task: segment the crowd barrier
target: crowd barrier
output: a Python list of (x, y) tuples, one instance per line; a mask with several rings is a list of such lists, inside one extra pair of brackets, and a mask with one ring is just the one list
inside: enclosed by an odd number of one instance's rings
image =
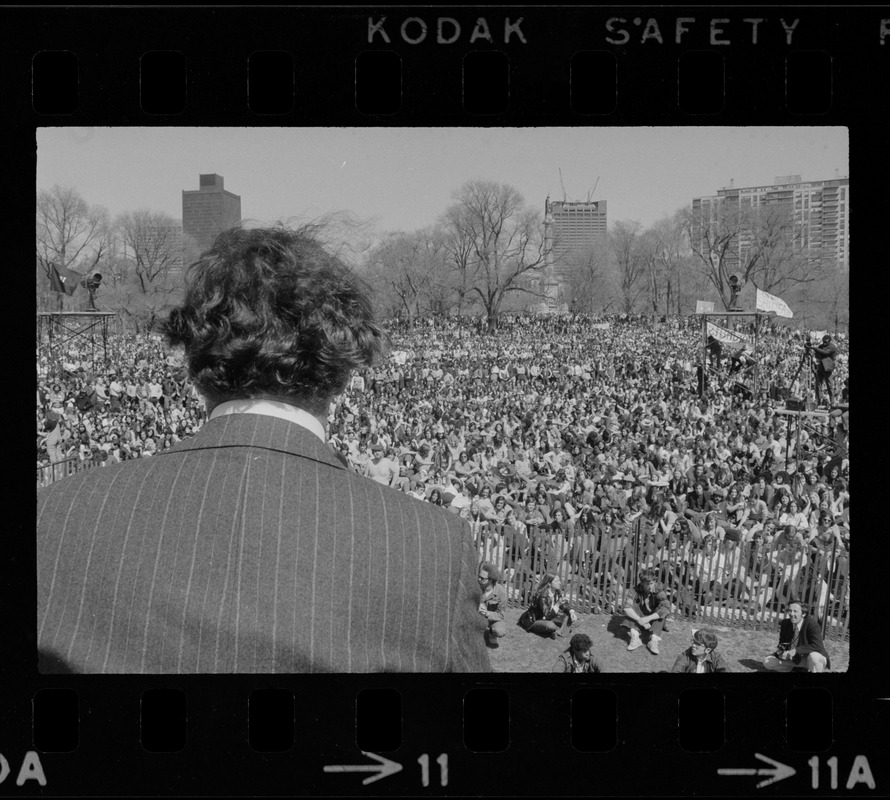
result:
[(845, 641), (849, 639), (849, 557), (835, 548), (816, 551), (778, 551), (766, 546), (754, 547), (746, 543), (724, 542), (709, 550), (695, 548), (672, 539), (659, 544), (639, 518), (626, 532), (604, 539), (596, 531), (577, 528), (568, 535), (533, 528), (524, 530), (482, 522), (472, 523), (478, 559), (494, 563), (503, 573), (510, 606), (527, 608), (536, 585), (545, 571), (558, 574), (572, 607), (580, 613), (623, 614), (625, 596), (636, 584), (639, 571), (645, 567), (657, 568), (660, 581), (669, 595), (675, 618), (704, 624), (756, 631), (776, 631), (790, 600), (802, 600), (821, 624), (824, 638)]
[[(640, 569), (655, 567), (672, 603), (674, 615), (697, 623), (751, 630), (775, 630), (785, 614), (785, 605), (794, 598), (805, 602), (821, 624), (825, 638), (844, 641), (849, 639), (849, 557), (835, 548), (824, 550), (773, 551), (770, 547), (725, 541), (708, 551), (671, 539), (659, 543), (639, 517), (632, 526), (609, 538), (579, 526), (566, 535), (535, 527), (523, 528), (480, 522), (472, 523), (478, 560), (492, 562), (503, 572), (510, 605), (526, 608), (537, 583), (547, 570), (559, 574), (570, 603), (579, 613), (622, 614), (625, 594), (634, 588)], [(96, 462), (72, 457), (37, 469), (37, 486), (41, 487), (80, 471), (96, 467)]]
[(39, 488), (47, 486), (57, 481), (81, 471), (93, 468), (98, 464), (90, 459), (82, 461), (78, 456), (71, 456), (63, 460), (50, 464), (37, 467), (37, 487)]

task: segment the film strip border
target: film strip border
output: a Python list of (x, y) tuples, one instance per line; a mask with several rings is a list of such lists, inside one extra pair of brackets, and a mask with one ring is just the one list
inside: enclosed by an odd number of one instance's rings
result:
[(781, 794), (874, 793), (888, 780), (879, 740), (863, 731), (882, 729), (874, 702), (848, 707), (833, 697), (836, 685), (813, 686), (797, 679), (777, 692), (770, 685), (719, 685), (712, 680), (693, 687), (658, 681), (579, 686), (575, 681), (513, 680), (503, 686), (481, 678), (473, 685), (437, 684), (434, 692), (415, 676), (362, 678), (363, 688), (352, 689), (353, 680), (276, 678), (261, 680), (240, 677), (171, 681), (138, 677), (110, 689), (108, 680), (83, 679), (74, 687), (46, 687), (5, 704), (7, 729), (0, 771), (11, 793), (136, 793), (348, 795), (368, 793), (471, 795), (500, 788), (503, 793), (530, 795), (590, 793), (667, 795), (708, 792), (717, 796), (743, 794), (782, 781)]
[(427, 9), (358, 7), (345, 9), (195, 9), (68, 9), (48, 12), (17, 10), (17, 47), (3, 56), (7, 73), (14, 76), (19, 108), (33, 110), (38, 124), (66, 124), (87, 113), (93, 124), (293, 124), (303, 122), (332, 124), (510, 124), (545, 119), (553, 124), (626, 125), (627, 116), (696, 124), (761, 124), (781, 120), (795, 124), (820, 124), (874, 104), (874, 84), (857, 79), (860, 74), (886, 78), (890, 18), (878, 8), (843, 14), (838, 8), (658, 9)]
[[(793, 794), (873, 794), (885, 787), (889, 693), (866, 649), (852, 675), (667, 680), (662, 676), (613, 676), (589, 685), (541, 683), (543, 676), (437, 677), (434, 686), (416, 676), (299, 679), (234, 677), (185, 679), (41, 677), (33, 659), (33, 556), (22, 543), (20, 567), (7, 583), (8, 613), (16, 621), (4, 662), (1, 786), (10, 794), (162, 793), (225, 794), (592, 794), (748, 794), (756, 790)], [(464, 8), (422, 9), (368, 7), (341, 9), (6, 9), (6, 46), (0, 54), (6, 107), (16, 109), (8, 142), (14, 153), (31, 153), (35, 125), (374, 125), (851, 124), (862, 163), (879, 163), (882, 151), (879, 120), (886, 107), (890, 26), (888, 9), (639, 9), (521, 9), (520, 13)], [(33, 190), (33, 164), (25, 157), (11, 185), (25, 197)]]

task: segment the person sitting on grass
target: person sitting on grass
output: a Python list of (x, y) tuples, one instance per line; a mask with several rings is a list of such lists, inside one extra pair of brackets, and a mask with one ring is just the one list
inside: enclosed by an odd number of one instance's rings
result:
[(780, 623), (779, 642), (776, 652), (764, 658), (763, 663), (766, 668), (772, 671), (789, 672), (796, 668), (804, 668), (810, 672), (822, 672), (830, 668), (830, 659), (824, 647), (820, 625), (815, 618), (807, 613), (808, 609), (804, 603), (794, 600), (787, 605), (787, 617)]
[(602, 666), (592, 652), (592, 641), (587, 634), (580, 633), (572, 636), (569, 647), (559, 655), (551, 672), (568, 673), (599, 673), (603, 672)]
[(630, 630), (630, 642), (627, 648), (631, 652), (642, 645), (641, 630), (650, 633), (646, 647), (654, 654), (658, 656), (662, 632), (671, 613), (671, 606), (666, 593), (658, 584), (658, 571), (652, 567), (640, 571), (639, 581), (632, 591), (626, 595), (624, 611), (625, 619), (620, 625)]
[(478, 582), (483, 593), (479, 608), (480, 612), (488, 621), (488, 629), (485, 633), (486, 643), (491, 647), (498, 647), (498, 639), (506, 635), (505, 613), (507, 606), (507, 596), (506, 589), (502, 582), (502, 576), (500, 570), (490, 562), (483, 562), (480, 566), (478, 572)]
[(531, 605), (520, 619), (520, 623), (527, 631), (552, 638), (563, 635), (564, 629), (569, 629), (572, 623), (572, 616), (570, 604), (563, 594), (561, 580), (555, 573), (547, 572), (542, 577), (534, 593)]
[(691, 646), (681, 653), (677, 658), (671, 670), (672, 673), (686, 673), (707, 674), (732, 672), (722, 657), (716, 650), (718, 643), (718, 637), (712, 631), (704, 629), (694, 630)]

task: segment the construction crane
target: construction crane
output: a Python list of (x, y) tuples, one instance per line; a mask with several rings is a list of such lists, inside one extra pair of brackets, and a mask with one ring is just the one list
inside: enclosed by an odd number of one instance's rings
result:
[[(562, 189), (563, 197), (563, 201), (567, 203), (567, 196), (564, 184), (561, 168), (558, 168), (559, 171), (560, 183)], [(587, 193), (587, 202), (590, 202), (592, 195), (594, 194), (601, 176), (598, 176), (595, 183), (593, 188)]]

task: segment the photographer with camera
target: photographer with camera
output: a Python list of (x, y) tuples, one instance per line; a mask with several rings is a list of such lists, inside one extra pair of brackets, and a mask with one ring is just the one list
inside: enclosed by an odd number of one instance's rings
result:
[(767, 656), (763, 661), (764, 666), (771, 671), (789, 672), (795, 668), (804, 668), (811, 672), (822, 672), (830, 668), (830, 659), (824, 647), (820, 626), (816, 619), (807, 613), (807, 607), (802, 602), (792, 601), (787, 608), (787, 618), (781, 622), (779, 637), (780, 641), (774, 654)]
[(834, 405), (834, 397), (831, 377), (834, 370), (837, 356), (837, 346), (833, 343), (830, 335), (826, 334), (822, 338), (821, 344), (816, 347), (807, 342), (807, 348), (811, 349), (816, 359), (815, 384), (815, 391), (817, 404), (822, 405), (821, 390), (823, 381), (827, 389), (829, 405)]

